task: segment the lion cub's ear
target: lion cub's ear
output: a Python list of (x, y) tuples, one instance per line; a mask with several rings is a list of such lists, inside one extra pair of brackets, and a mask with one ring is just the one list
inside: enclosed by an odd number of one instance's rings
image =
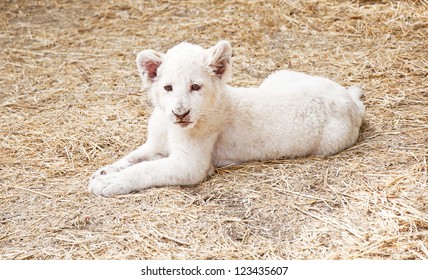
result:
[(136, 61), (137, 67), (142, 80), (145, 87), (150, 87), (155, 80), (157, 76), (157, 72), (158, 68), (161, 64), (163, 59), (163, 54), (157, 52), (152, 50), (145, 50), (140, 52), (137, 56)]
[(232, 72), (232, 48), (229, 42), (224, 40), (221, 40), (214, 46), (208, 49), (207, 63), (211, 73), (220, 79), (226, 82), (230, 80)]

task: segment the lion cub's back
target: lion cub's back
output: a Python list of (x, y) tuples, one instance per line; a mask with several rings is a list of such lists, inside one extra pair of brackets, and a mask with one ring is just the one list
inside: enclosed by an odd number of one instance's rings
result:
[(274, 159), (287, 157), (291, 158), (316, 154), (320, 154), (319, 149), (325, 133), (325, 127), (333, 120), (339, 120), (346, 127), (352, 126), (352, 117), (362, 118), (362, 116), (350, 116), (348, 112), (355, 112), (355, 103), (345, 88), (327, 79), (289, 71), (280, 71), (269, 76), (267, 80), (263, 82), (260, 88), (245, 89), (239, 88), (230, 88), (229, 97), (232, 104), (229, 120), (220, 134), (214, 152), (214, 159), (226, 162), (242, 162), (252, 160)]

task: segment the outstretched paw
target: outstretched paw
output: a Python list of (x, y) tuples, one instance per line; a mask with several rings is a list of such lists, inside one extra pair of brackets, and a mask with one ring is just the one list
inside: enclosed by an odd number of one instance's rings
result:
[(122, 161), (117, 162), (114, 164), (105, 166), (99, 169), (91, 176), (91, 180), (92, 180), (101, 176), (106, 175), (113, 174), (118, 172), (130, 166), (132, 164), (128, 161), (124, 161), (120, 160)]
[(120, 173), (113, 173), (102, 176), (99, 176), (91, 179), (89, 183), (89, 191), (94, 194), (99, 196), (110, 197), (116, 195), (121, 195), (131, 193), (132, 189), (128, 182), (121, 177)]

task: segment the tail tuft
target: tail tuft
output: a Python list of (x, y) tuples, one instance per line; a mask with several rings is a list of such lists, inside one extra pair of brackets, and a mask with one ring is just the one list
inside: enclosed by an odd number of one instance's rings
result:
[(361, 88), (357, 86), (350, 86), (348, 89), (348, 91), (353, 98), (357, 100), (359, 100), (364, 94)]

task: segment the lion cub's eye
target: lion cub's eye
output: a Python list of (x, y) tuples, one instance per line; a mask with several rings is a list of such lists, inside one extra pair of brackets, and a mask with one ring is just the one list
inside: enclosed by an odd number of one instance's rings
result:
[(165, 91), (168, 91), (169, 92), (173, 90), (173, 87), (171, 85), (168, 85), (164, 86)]
[(191, 90), (193, 91), (197, 91), (201, 89), (201, 85), (196, 84), (192, 84), (191, 86)]

